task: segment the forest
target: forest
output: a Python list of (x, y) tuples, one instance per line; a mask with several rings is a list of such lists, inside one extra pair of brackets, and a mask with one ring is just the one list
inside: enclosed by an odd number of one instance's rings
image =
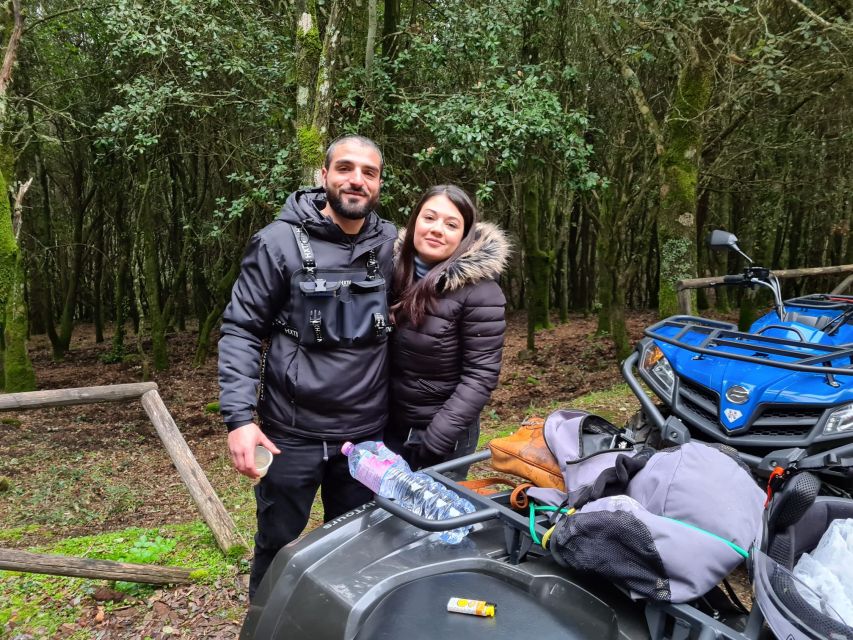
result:
[[(514, 243), (513, 265), (502, 284), (512, 307), (528, 312), (528, 348), (536, 349), (534, 329), (566, 319), (572, 310), (598, 314), (598, 327), (624, 353), (629, 346), (623, 313), (630, 308), (675, 312), (675, 284), (679, 279), (740, 271), (738, 257), (709, 253), (704, 240), (712, 227), (732, 231), (756, 262), (776, 269), (853, 263), (853, 77), (853, 8), (843, 0), (559, 0), (158, 0), (9, 0), (1, 15), (3, 62), (0, 71), (0, 190), (0, 285), (3, 385), (8, 392), (36, 388), (26, 342), (31, 335), (47, 334), (55, 361), (63, 360), (81, 323), (93, 324), (97, 341), (112, 341), (104, 361), (141, 357), (143, 377), (170, 367), (169, 332), (196, 330), (195, 365), (214, 355), (213, 341), (249, 236), (275, 217), (289, 192), (315, 182), (327, 143), (345, 132), (370, 136), (382, 146), (386, 161), (380, 213), (399, 225), (428, 185), (453, 181), (474, 194), (485, 217), (509, 231)], [(699, 309), (737, 304), (726, 293), (700, 294), (694, 302)]]

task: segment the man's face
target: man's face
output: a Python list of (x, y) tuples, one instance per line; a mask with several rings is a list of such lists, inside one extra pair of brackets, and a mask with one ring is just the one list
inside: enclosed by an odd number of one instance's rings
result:
[(364, 218), (378, 205), (381, 183), (381, 159), (377, 151), (371, 147), (352, 141), (343, 143), (334, 148), (329, 168), (323, 167), (321, 172), (322, 182), (329, 205), (336, 214), (351, 220), (359, 220)]

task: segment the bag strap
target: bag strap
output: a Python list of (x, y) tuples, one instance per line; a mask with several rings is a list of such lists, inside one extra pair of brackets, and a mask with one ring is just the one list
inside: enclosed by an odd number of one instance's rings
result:
[(310, 277), (314, 276), (316, 268), (316, 264), (313, 251), (310, 245), (309, 236), (304, 227), (291, 224), (291, 228), (294, 234), (301, 258), (302, 262), (302, 266)]
[(520, 510), (527, 508), (529, 501), (526, 491), (534, 486), (532, 483), (524, 483), (515, 487), (510, 497), (510, 505), (514, 508)]
[[(299, 250), (303, 268), (309, 276), (313, 278), (316, 271), (316, 262), (314, 254), (310, 244), (310, 237), (304, 227), (290, 223)], [(371, 281), (376, 279), (379, 275), (379, 264), (375, 249), (370, 249), (367, 253), (367, 257), (366, 268), (367, 272), (366, 279)]]

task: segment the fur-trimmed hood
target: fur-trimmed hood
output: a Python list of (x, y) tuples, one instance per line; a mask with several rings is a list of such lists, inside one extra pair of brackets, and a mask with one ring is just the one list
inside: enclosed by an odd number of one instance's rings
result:
[[(510, 243), (504, 232), (494, 224), (487, 222), (478, 222), (474, 228), (475, 241), (467, 251), (445, 267), (442, 282), (442, 290), (447, 291), (457, 290), (467, 285), (490, 279), (497, 279), (506, 267), (511, 251)], [(394, 257), (395, 263), (399, 257), (406, 234), (406, 228), (401, 228), (394, 246)]]

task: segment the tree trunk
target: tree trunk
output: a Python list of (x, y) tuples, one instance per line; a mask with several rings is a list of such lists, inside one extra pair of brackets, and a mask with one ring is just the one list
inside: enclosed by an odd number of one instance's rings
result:
[(5, 304), (3, 368), (4, 382), (4, 390), (8, 392), (33, 391), (36, 387), (35, 372), (27, 351), (28, 325), (28, 315), (24, 292), (26, 276), (21, 251), (16, 251), (14, 255), (14, 268)]
[(216, 323), (222, 314), (228, 302), (233, 284), (239, 272), (240, 261), (236, 260), (228, 271), (217, 283), (213, 307), (203, 319), (199, 317), (200, 323), (196, 351), (192, 366), (198, 367), (204, 364), (210, 352), (210, 335)]
[[(709, 251), (706, 245), (705, 238), (707, 234), (708, 218), (708, 211), (710, 192), (706, 189), (702, 189), (699, 195), (696, 208), (697, 216), (696, 214), (695, 244), (697, 251), (697, 274), (702, 275), (712, 275), (710, 272), (708, 259)], [(703, 310), (709, 308), (708, 294), (707, 290), (700, 288), (697, 292), (697, 308)]]
[(541, 186), (540, 179), (529, 174), (522, 184), (522, 212), (524, 233), (523, 238), (526, 269), (525, 287), (527, 304), (528, 324), (527, 346), (530, 351), (535, 350), (535, 330), (549, 327), (549, 295), (551, 276), (552, 256), (542, 248), (539, 230), (542, 213)]
[[(0, 316), (3, 326), (2, 357), (0, 363), (2, 370), (2, 383), (6, 391), (30, 390), (35, 388), (35, 375), (27, 350), (27, 309), (24, 295), (25, 275), (17, 237), (20, 226), (20, 209), (16, 210), (16, 223), (14, 224), (8, 196), (8, 181), (13, 175), (13, 149), (4, 143), (0, 148)], [(10, 83), (18, 48), (23, 31), (23, 20), (19, 0), (12, 0), (0, 14), (0, 28), (4, 34), (9, 34), (5, 43), (2, 66), (0, 70), (0, 136), (7, 127), (7, 90)], [(18, 208), (25, 188), (19, 192)]]
[(147, 381), (151, 379), (151, 368), (150, 359), (147, 352), (144, 348), (143, 339), (143, 330), (146, 322), (145, 311), (142, 301), (143, 292), (142, 281), (142, 270), (139, 265), (143, 258), (138, 252), (143, 250), (139, 247), (142, 243), (141, 232), (137, 232), (131, 259), (131, 264), (133, 291), (138, 317), (138, 328), (136, 332), (136, 342), (137, 352), (141, 360), (142, 372), (142, 380)]
[(664, 147), (660, 160), (660, 200), (658, 212), (658, 240), (660, 255), (659, 298), (659, 313), (662, 318), (677, 313), (676, 282), (681, 279), (696, 277), (697, 266), (696, 235), (696, 216), (699, 161), (703, 138), (702, 117), (710, 102), (714, 72), (713, 64), (704, 43), (698, 43), (681, 72), (662, 132)]
[(93, 300), (94, 306), (93, 319), (95, 327), (95, 341), (99, 344), (104, 342), (104, 318), (103, 299), (104, 259), (105, 248), (104, 233), (104, 223), (100, 223), (97, 227), (95, 234), (95, 249), (93, 271)]
[(75, 313), (77, 306), (78, 293), (86, 251), (86, 242), (84, 236), (84, 225), (85, 215), (94, 193), (94, 187), (90, 192), (86, 192), (86, 174), (82, 158), (77, 158), (72, 169), (73, 175), (71, 211), (73, 228), (72, 236), (71, 263), (68, 267), (64, 300), (57, 340), (53, 347), (53, 355), (55, 360), (62, 360), (69, 349), (75, 322)]
[(115, 223), (117, 263), (114, 274), (114, 295), (113, 299), (114, 313), (114, 331), (111, 350), (107, 358), (109, 362), (118, 362), (122, 360), (126, 352), (125, 346), (127, 313), (129, 302), (129, 291), (128, 282), (130, 275), (130, 262), (133, 251), (133, 244), (126, 225), (122, 222), (126, 216), (125, 199), (121, 188), (117, 196)]
[[(144, 283), (145, 300), (147, 307), (152, 349), (152, 364), (155, 370), (160, 371), (166, 370), (169, 366), (168, 351), (166, 341), (166, 329), (161, 297), (160, 275), (161, 271), (155, 220), (147, 187), (143, 193), (140, 208), (141, 246)], [(137, 296), (138, 302), (141, 297)]]
[(341, 0), (332, 0), (327, 19), (324, 38), (321, 44), (317, 20), (316, 5), (302, 0), (296, 1), (297, 26), (297, 61), (296, 65), (297, 87), (296, 132), (300, 157), (302, 185), (318, 185), (320, 181), (320, 170), (322, 165), (331, 111), (332, 86), (334, 81), (338, 50), (340, 46), (340, 31), (343, 14)]
[(368, 0), (368, 25), (365, 49), (365, 75), (369, 83), (372, 74), (374, 57), (375, 42), (378, 24), (376, 0)]
[[(399, 37), (398, 33), (399, 29), (399, 20), (401, 5), (400, 0), (385, 0), (384, 5), (382, 42), (383, 57), (390, 61), (395, 59), (398, 49)], [(413, 0), (412, 5), (412, 11), (414, 14), (415, 9)]]
[(598, 239), (598, 287), (599, 307), (597, 331), (601, 334), (607, 334), (613, 340), (619, 360), (630, 355), (631, 346), (625, 323), (625, 272), (620, 253), (620, 234), (624, 231), (621, 227), (620, 217), (615, 209), (617, 198), (605, 196), (600, 200)]

